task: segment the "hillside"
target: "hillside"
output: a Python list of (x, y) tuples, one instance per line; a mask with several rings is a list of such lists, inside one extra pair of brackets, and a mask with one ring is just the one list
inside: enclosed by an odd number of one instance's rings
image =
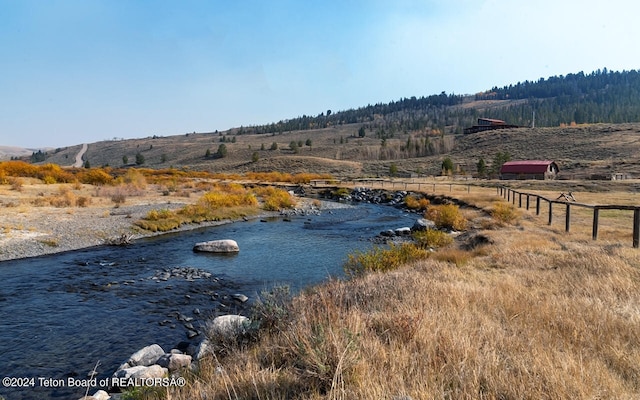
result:
[[(552, 159), (560, 164), (562, 178), (585, 178), (609, 175), (613, 172), (640, 176), (637, 141), (640, 123), (640, 74), (636, 71), (613, 72), (605, 70), (589, 74), (579, 73), (494, 88), (472, 96), (463, 96), (443, 93), (419, 98), (414, 97), (337, 112), (327, 111), (315, 116), (303, 116), (266, 125), (234, 128), (224, 132), (198, 133), (90, 143), (83, 160), (90, 166), (169, 168), (191, 168), (219, 172), (236, 172), (284, 170), (290, 172), (320, 172), (349, 177), (388, 175), (392, 169), (401, 175), (440, 175), (443, 158), (451, 158), (459, 175), (475, 174), (480, 158), (490, 165), (497, 153), (507, 153), (514, 159)], [(31, 162), (72, 166), (80, 149), (80, 143), (76, 146), (34, 153)], [(498, 118), (523, 128), (463, 135), (463, 129), (474, 124), (478, 117)], [(222, 145), (225, 157), (217, 154)], [(22, 152), (22, 158), (28, 160), (29, 156)]]
[[(563, 179), (585, 178), (614, 172), (640, 176), (640, 123), (626, 124), (598, 124), (569, 127), (508, 129), (467, 135), (432, 135), (413, 133), (398, 133), (383, 140), (368, 130), (364, 138), (355, 137), (362, 124), (353, 124), (321, 129), (289, 132), (276, 135), (256, 134), (235, 135), (213, 134), (191, 134), (165, 137), (91, 143), (85, 156), (91, 166), (121, 167), (125, 165), (152, 168), (188, 168), (219, 172), (273, 171), (302, 172), (319, 172), (348, 177), (389, 175), (391, 165), (395, 164), (398, 174), (440, 175), (442, 159), (450, 156), (459, 174), (475, 175), (478, 159), (483, 158), (489, 165), (498, 152), (508, 152), (513, 159), (551, 159), (559, 164)], [(82, 146), (78, 145), (49, 153), (45, 161), (71, 167)], [(227, 156), (222, 158), (215, 157), (221, 143), (227, 148)], [(433, 154), (416, 154), (415, 147), (427, 148)], [(303, 144), (296, 152), (290, 148), (291, 141)], [(145, 162), (136, 166), (136, 157), (139, 152)], [(278, 149), (270, 150), (275, 142)], [(304, 145), (310, 138), (311, 146)], [(212, 155), (206, 157), (207, 149)]]

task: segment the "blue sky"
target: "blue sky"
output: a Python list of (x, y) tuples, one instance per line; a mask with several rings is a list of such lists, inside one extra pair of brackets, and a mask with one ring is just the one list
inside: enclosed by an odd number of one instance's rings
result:
[(634, 1), (556, 0), (517, 1), (511, 0), (275, 1), (27, 0), (0, 0), (0, 144), (32, 148), (59, 147), (102, 140), (213, 131), (271, 122), (303, 115), (316, 115), (329, 109), (336, 111), (414, 96), (418, 97), (441, 93), (469, 94), (510, 83), (603, 68), (614, 70), (640, 69), (640, 54), (638, 50), (640, 3)]

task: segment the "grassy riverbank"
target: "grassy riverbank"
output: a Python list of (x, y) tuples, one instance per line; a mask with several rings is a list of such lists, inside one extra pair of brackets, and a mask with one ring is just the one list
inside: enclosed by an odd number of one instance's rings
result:
[[(640, 393), (640, 270), (640, 255), (624, 238), (597, 242), (544, 225), (530, 212), (522, 211), (510, 224), (477, 211), (465, 211), (471, 229), (489, 239), (489, 243), (471, 250), (447, 248), (391, 271), (367, 273), (346, 281), (335, 281), (306, 290), (290, 302), (267, 296), (262, 311), (268, 310), (267, 326), (254, 342), (222, 347), (216, 358), (210, 359), (184, 389), (167, 392), (167, 398), (257, 399), (326, 398), (396, 399), (467, 398), (505, 399), (516, 398), (636, 398)], [(489, 211), (503, 201), (491, 195), (473, 194), (474, 203)], [(455, 252), (468, 254), (463, 263), (450, 262), (438, 255)]]

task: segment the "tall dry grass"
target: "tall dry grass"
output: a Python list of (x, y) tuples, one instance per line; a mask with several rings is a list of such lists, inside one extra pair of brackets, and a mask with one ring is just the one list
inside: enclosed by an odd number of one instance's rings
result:
[(502, 399), (541, 398), (550, 399), (639, 398), (640, 392), (640, 257), (638, 251), (617, 243), (576, 240), (530, 218), (492, 231), (483, 231), (493, 239), (483, 250), (470, 252), (466, 263), (458, 265), (431, 257), (385, 273), (366, 273), (347, 281), (333, 281), (304, 291), (294, 299), (270, 326), (278, 328), (261, 331), (256, 342), (233, 349), (223, 357), (210, 359), (184, 389), (168, 392), (169, 399), (390, 399), (408, 396), (412, 399)]

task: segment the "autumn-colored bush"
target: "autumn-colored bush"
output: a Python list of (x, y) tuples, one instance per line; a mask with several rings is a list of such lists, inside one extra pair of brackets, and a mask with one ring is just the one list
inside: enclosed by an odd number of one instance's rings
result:
[(13, 161), (0, 162), (0, 172), (2, 170), (7, 177), (37, 177), (38, 166), (36, 166), (22, 161), (12, 160)]
[(277, 172), (247, 172), (245, 175), (247, 179), (262, 182), (289, 182), (299, 184), (308, 184), (311, 180), (318, 179), (334, 179), (330, 174), (303, 173), (292, 175), (287, 173)]
[(144, 190), (147, 186), (147, 182), (145, 176), (139, 171), (135, 169), (129, 169), (126, 174), (122, 178), (123, 182), (132, 187), (138, 190)]
[(59, 165), (50, 163), (37, 167), (36, 176), (38, 178), (49, 184), (59, 182), (64, 183), (73, 182), (75, 178), (73, 174), (67, 170), (63, 170)]
[(263, 209), (270, 211), (275, 211), (294, 207), (296, 203), (294, 197), (285, 190), (272, 187), (260, 187), (255, 189), (255, 191), (262, 199)]
[(326, 174), (301, 173), (300, 173), (293, 176), (291, 182), (298, 184), (309, 184), (313, 180), (318, 180), (323, 179), (328, 180), (333, 179), (333, 176)]
[(349, 255), (347, 260), (343, 267), (345, 272), (348, 276), (355, 277), (370, 272), (384, 272), (396, 269), (403, 265), (416, 260), (427, 258), (430, 254), (428, 251), (410, 243), (404, 243), (399, 245), (391, 244), (389, 248), (375, 247), (367, 252), (357, 251)]
[(460, 231), (466, 229), (467, 221), (460, 211), (459, 206), (451, 204), (444, 205), (433, 205), (428, 207), (425, 217), (435, 223), (436, 227), (443, 229), (448, 229)]
[(254, 194), (249, 191), (241, 185), (237, 184), (216, 184), (212, 190), (204, 195), (198, 200), (198, 204), (206, 208), (211, 209), (241, 206), (257, 206), (258, 204), (257, 200)]
[(141, 220), (137, 221), (136, 225), (146, 230), (155, 232), (159, 231), (164, 232), (177, 228), (184, 222), (182, 217), (177, 213), (167, 209), (154, 210), (148, 212), (146, 216)]
[(246, 177), (251, 180), (262, 182), (291, 182), (292, 178), (290, 174), (278, 172), (247, 172)]
[(55, 177), (49, 175), (42, 177), (42, 181), (46, 184), (53, 184), (57, 183)]
[(152, 221), (157, 221), (161, 219), (165, 219), (170, 217), (174, 214), (171, 210), (165, 209), (156, 209), (149, 211), (146, 216), (145, 219)]
[(420, 247), (424, 248), (439, 247), (443, 247), (448, 245), (452, 243), (453, 239), (450, 235), (445, 232), (435, 229), (425, 229), (427, 230), (414, 232), (412, 235), (414, 239)]
[(413, 195), (409, 195), (405, 197), (405, 204), (407, 208), (412, 210), (423, 211), (427, 209), (427, 208), (430, 204), (429, 200), (425, 198), (417, 198), (417, 197)]
[(100, 168), (93, 168), (84, 171), (78, 174), (78, 180), (83, 183), (94, 185), (104, 185), (111, 184), (114, 179), (111, 175), (104, 170)]
[(203, 195), (195, 204), (188, 205), (176, 211), (162, 210), (153, 210), (135, 224), (144, 229), (154, 231), (167, 231), (176, 228), (185, 223), (196, 223), (238, 218), (253, 214), (258, 210), (258, 203), (256, 195), (241, 185), (223, 183), (213, 185), (212, 190)]
[(492, 207), (491, 214), (492, 218), (499, 222), (503, 224), (510, 224), (514, 222), (519, 218), (520, 214), (516, 208), (512, 204), (503, 202), (498, 202)]

